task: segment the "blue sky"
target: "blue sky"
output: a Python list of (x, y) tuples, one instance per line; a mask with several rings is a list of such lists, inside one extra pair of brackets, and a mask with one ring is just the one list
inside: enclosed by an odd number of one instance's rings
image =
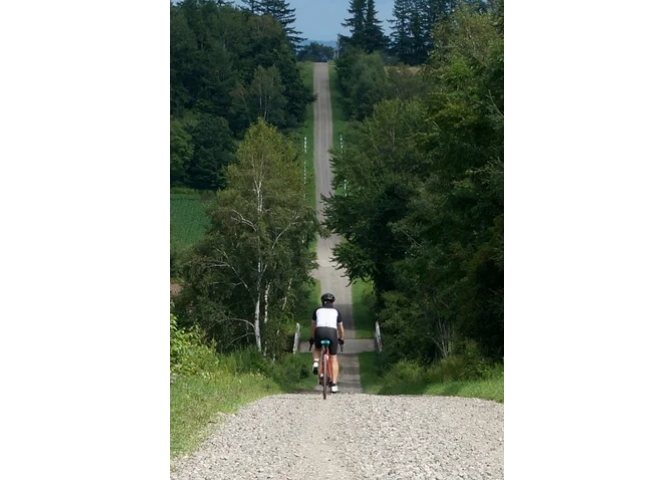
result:
[[(338, 34), (348, 34), (345, 28), (341, 26), (345, 18), (349, 16), (347, 10), (350, 4), (349, 0), (289, 0), (291, 7), (296, 9), (296, 29), (303, 32), (303, 37), (315, 40), (336, 40)], [(393, 0), (375, 0), (379, 20), (384, 21), (384, 32), (389, 33), (387, 19), (392, 18)]]
[[(348, 15), (349, 0), (289, 0), (291, 7), (296, 9), (296, 19), (295, 28), (302, 33), (303, 37), (313, 40), (327, 41), (337, 39), (337, 34), (349, 34), (341, 24)], [(385, 21), (392, 17), (393, 0), (376, 0), (376, 7), (378, 14), (378, 18), (384, 22), (384, 33), (389, 34), (389, 24)]]

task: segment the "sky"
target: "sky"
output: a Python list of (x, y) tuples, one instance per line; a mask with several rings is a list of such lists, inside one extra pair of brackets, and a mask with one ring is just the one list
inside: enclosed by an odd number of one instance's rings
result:
[[(348, 17), (349, 0), (289, 0), (291, 7), (296, 9), (296, 19), (295, 28), (303, 33), (303, 37), (314, 40), (320, 40), (324, 41), (337, 39), (337, 34), (349, 34), (346, 28), (342, 27), (341, 23)], [(376, 0), (376, 6), (379, 20), (383, 21), (384, 33), (389, 33), (387, 20), (392, 17), (393, 0)]]
[[(312, 40), (327, 41), (336, 40), (338, 34), (350, 34), (341, 24), (349, 15), (347, 11), (350, 4), (349, 0), (289, 0), (291, 8), (295, 8), (296, 21), (295, 28), (302, 33), (302, 37)], [(383, 26), (385, 34), (390, 33), (389, 24), (385, 21), (392, 17), (393, 0), (376, 0), (376, 6), (379, 20), (384, 22)]]

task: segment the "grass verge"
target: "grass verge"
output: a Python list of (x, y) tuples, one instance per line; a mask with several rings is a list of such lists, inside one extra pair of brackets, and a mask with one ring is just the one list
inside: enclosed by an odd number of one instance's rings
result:
[(219, 423), (220, 415), (234, 412), (244, 404), (254, 401), (264, 396), (281, 392), (281, 388), (270, 379), (258, 374), (242, 374), (238, 375), (222, 375), (216, 378), (204, 378), (199, 376), (183, 377), (177, 379), (170, 387), (170, 453), (172, 458), (184, 453), (192, 451), (207, 437), (211, 426)]
[[(334, 63), (329, 63), (329, 73), (330, 95), (332, 110), (333, 134), (333, 147), (334, 151), (339, 152), (341, 151), (341, 137), (343, 137), (343, 149), (345, 149), (345, 132), (347, 124), (343, 109), (343, 104), (340, 92), (338, 88), (338, 76)], [(340, 195), (344, 193), (343, 186), (338, 186), (335, 190), (336, 195)]]
[(454, 396), (490, 400), (504, 403), (504, 384), (503, 365), (494, 367), (484, 373), (484, 378), (463, 380), (455, 380), (451, 374), (449, 379), (442, 367), (436, 366), (427, 369), (410, 362), (400, 362), (389, 367), (381, 355), (374, 352), (359, 353), (360, 375), (361, 385), (364, 393), (369, 393), (383, 395), (427, 395)]
[[(306, 163), (307, 187), (307, 194), (310, 199), (310, 204), (312, 208), (316, 208), (315, 182), (314, 173), (314, 108), (313, 103), (307, 106), (306, 121), (302, 129), (302, 138), (307, 138), (307, 148), (305, 153), (304, 147), (301, 146), (304, 157)], [(303, 82), (311, 92), (313, 92), (314, 76), (314, 66), (313, 62), (300, 62), (300, 69)]]
[(356, 280), (352, 285), (352, 297), (353, 313), (356, 331), (356, 338), (363, 339), (374, 338), (374, 317), (372, 313), (372, 309), (374, 304), (374, 299), (373, 286), (371, 282), (365, 282)]
[(201, 375), (179, 376), (170, 387), (170, 455), (172, 459), (195, 450), (222, 421), (226, 414), (235, 412), (244, 405), (268, 395), (313, 389), (315, 380), (310, 371), (311, 363), (311, 353), (304, 353), (293, 355), (288, 354), (279, 361), (273, 363), (263, 359), (253, 350), (220, 358), (218, 367)]

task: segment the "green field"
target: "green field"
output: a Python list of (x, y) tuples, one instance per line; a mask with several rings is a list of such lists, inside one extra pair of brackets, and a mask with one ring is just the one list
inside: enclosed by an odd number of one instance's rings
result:
[(205, 203), (201, 201), (199, 195), (181, 194), (170, 194), (170, 235), (171, 251), (177, 251), (184, 250), (195, 244), (204, 234), (209, 224), (209, 220), (205, 213), (203, 208)]

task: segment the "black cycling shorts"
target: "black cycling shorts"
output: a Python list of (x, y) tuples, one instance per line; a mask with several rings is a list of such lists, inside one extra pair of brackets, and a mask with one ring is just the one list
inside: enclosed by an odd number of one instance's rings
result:
[(336, 328), (322, 327), (317, 327), (315, 330), (315, 344), (316, 348), (321, 348), (322, 346), (321, 340), (330, 340), (329, 350), (331, 355), (337, 355), (338, 345), (338, 333)]

